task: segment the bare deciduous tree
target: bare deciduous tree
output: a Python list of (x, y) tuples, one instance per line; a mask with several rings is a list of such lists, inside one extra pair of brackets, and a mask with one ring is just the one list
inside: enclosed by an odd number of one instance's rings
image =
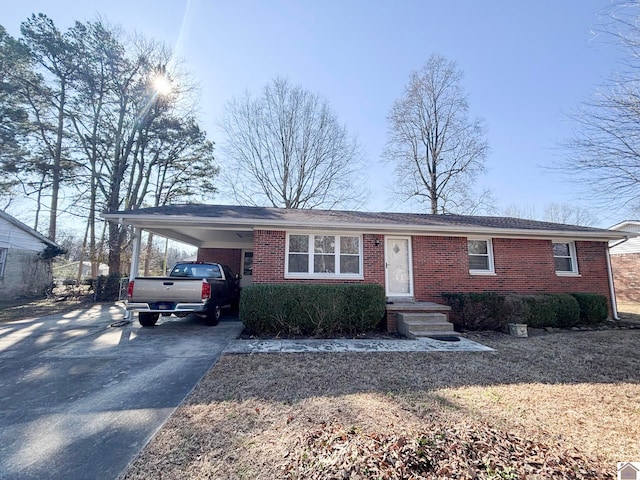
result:
[(540, 220), (571, 225), (592, 226), (597, 223), (597, 218), (587, 209), (575, 204), (567, 203), (549, 203), (544, 206), (542, 216), (538, 215), (534, 206), (530, 205), (525, 207), (514, 204), (509, 204), (502, 210), (501, 214), (508, 217), (513, 217), (534, 220)]
[(574, 135), (561, 143), (563, 157), (549, 167), (557, 171), (575, 185), (580, 193), (592, 203), (638, 210), (640, 206), (640, 81), (637, 76), (640, 69), (640, 3), (624, 1), (615, 3), (609, 10), (601, 31), (621, 45), (626, 53), (624, 71), (611, 76), (606, 85), (598, 90), (577, 108), (568, 114), (574, 125)]
[(389, 162), (395, 164), (398, 192), (404, 199), (417, 201), (428, 205), (430, 213), (468, 213), (474, 210), (487, 198), (489, 191), (477, 196), (472, 193), (472, 185), (478, 175), (485, 170), (484, 162), (489, 149), (485, 136), (485, 130), (482, 119), (469, 119), (469, 103), (461, 84), (463, 73), (454, 62), (434, 53), (422, 69), (413, 73), (402, 97), (395, 102), (388, 117), (389, 126), (387, 144), (384, 156)]
[(234, 98), (226, 105), (221, 124), (226, 136), (222, 145), (224, 174), (236, 200), (243, 204), (293, 208), (311, 208), (358, 207), (362, 201), (364, 189), (359, 179), (363, 178), (360, 149), (357, 141), (338, 120), (326, 101), (299, 86), (293, 86), (285, 79), (277, 78), (265, 86), (261, 95), (257, 98), (248, 93), (243, 98)]
[(588, 210), (580, 206), (568, 203), (550, 203), (545, 206), (544, 211), (544, 220), (552, 222), (572, 225), (589, 226), (594, 226), (597, 222), (597, 218)]

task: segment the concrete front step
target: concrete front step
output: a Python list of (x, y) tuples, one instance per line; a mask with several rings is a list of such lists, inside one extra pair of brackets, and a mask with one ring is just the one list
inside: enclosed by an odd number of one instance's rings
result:
[(440, 313), (398, 313), (398, 331), (406, 337), (411, 338), (444, 335), (460, 335), (454, 331), (453, 325), (449, 322), (446, 314)]

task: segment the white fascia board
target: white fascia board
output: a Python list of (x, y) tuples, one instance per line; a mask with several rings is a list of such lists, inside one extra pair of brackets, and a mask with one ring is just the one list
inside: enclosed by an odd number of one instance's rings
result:
[(587, 241), (604, 241), (631, 238), (638, 235), (628, 232), (605, 230), (601, 232), (580, 231), (520, 229), (456, 226), (439, 226), (407, 224), (378, 224), (331, 222), (309, 222), (274, 220), (221, 217), (197, 217), (145, 215), (132, 215), (102, 214), (108, 220), (117, 220), (121, 223), (142, 228), (156, 226), (197, 226), (201, 228), (211, 228), (242, 231), (253, 230), (327, 230), (356, 231), (366, 233), (401, 233), (405, 235), (452, 236), (464, 237), (477, 235), (498, 238), (562, 239), (573, 239)]

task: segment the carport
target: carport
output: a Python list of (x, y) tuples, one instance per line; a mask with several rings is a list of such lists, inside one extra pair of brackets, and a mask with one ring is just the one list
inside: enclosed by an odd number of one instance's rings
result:
[(173, 205), (168, 206), (111, 214), (104, 214), (103, 217), (109, 221), (115, 222), (131, 228), (133, 249), (129, 276), (131, 280), (138, 275), (142, 235), (145, 231), (160, 236), (198, 247), (198, 261), (215, 261), (229, 265), (234, 272), (242, 274), (241, 287), (251, 283), (255, 220), (238, 218), (225, 215), (224, 211), (218, 216), (208, 217), (200, 212), (196, 212), (193, 205)]

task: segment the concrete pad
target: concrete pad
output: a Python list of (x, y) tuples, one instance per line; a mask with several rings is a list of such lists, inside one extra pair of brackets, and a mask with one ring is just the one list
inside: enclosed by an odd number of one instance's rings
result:
[(168, 418), (179, 404), (217, 360), (228, 342), (239, 335), (243, 327), (238, 320), (222, 320), (217, 327), (207, 327), (198, 317), (162, 317), (156, 327), (142, 329), (137, 322), (118, 327), (109, 326), (123, 318), (123, 310), (112, 305), (100, 305), (87, 310), (0, 325), (0, 479), (115, 479)]
[(281, 353), (332, 352), (490, 352), (494, 349), (462, 337), (456, 342), (438, 340), (430, 338), (421, 337), (414, 340), (406, 339), (338, 339), (334, 340), (330, 339), (324, 340), (315, 339), (301, 340), (233, 340), (228, 344), (223, 353), (228, 354)]

